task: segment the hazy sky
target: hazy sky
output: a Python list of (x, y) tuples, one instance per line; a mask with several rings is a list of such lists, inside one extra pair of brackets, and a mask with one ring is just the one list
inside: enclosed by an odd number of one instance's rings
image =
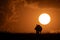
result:
[[(41, 25), (43, 29), (42, 32), (43, 33), (60, 33), (60, 1), (58, 0), (0, 0), (0, 31), (4, 31), (14, 33), (35, 33), (35, 30), (34, 29), (36, 25), (37, 24)], [(51, 22), (47, 25), (45, 26), (40, 24), (38, 20), (39, 15), (43, 13), (46, 13), (50, 15), (51, 17)]]

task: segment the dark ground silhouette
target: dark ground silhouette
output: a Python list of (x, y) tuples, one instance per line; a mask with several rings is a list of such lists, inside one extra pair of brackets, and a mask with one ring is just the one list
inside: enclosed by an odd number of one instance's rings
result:
[[(0, 40), (4, 40), (2, 39), (7, 40), (36, 40), (36, 34), (34, 33), (12, 33), (4, 32), (0, 32)], [(40, 34), (39, 36), (39, 40), (60, 40), (60, 33), (56, 34), (56, 33), (51, 34), (47, 33), (48, 34)]]

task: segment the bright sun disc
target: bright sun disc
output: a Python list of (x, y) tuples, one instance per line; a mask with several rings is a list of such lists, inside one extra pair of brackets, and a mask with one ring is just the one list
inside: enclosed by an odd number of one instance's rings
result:
[(48, 24), (50, 21), (51, 20), (49, 15), (46, 13), (44, 13), (40, 15), (39, 18), (39, 22), (44, 25)]

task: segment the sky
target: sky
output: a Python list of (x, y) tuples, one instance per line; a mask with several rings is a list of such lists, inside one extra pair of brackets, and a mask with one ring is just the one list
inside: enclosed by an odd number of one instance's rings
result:
[[(60, 0), (0, 0), (0, 31), (4, 32), (17, 33), (35, 33), (34, 27), (35, 29), (36, 25), (37, 24), (41, 25), (43, 29), (42, 32), (43, 33), (60, 33)], [(40, 14), (43, 14), (41, 13), (46, 13), (50, 15), (51, 19), (51, 22), (47, 25), (43, 25), (39, 23), (38, 18)]]

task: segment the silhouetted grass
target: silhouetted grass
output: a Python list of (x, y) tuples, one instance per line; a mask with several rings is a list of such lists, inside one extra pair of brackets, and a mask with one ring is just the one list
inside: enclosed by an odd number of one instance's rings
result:
[[(36, 40), (36, 34), (34, 33), (12, 33), (4, 32), (0, 32), (0, 39), (6, 39), (10, 40), (8, 39), (13, 40)], [(54, 33), (52, 34), (48, 33), (46, 34), (40, 34), (39, 36), (39, 40), (46, 40), (44, 39), (49, 40), (60, 40), (60, 33)]]

